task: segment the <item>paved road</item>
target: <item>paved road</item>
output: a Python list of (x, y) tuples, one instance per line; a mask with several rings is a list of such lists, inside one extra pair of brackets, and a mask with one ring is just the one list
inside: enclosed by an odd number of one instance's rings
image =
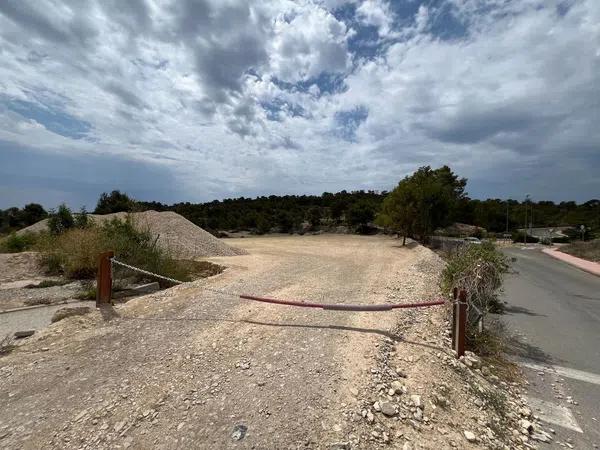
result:
[(71, 302), (67, 304), (62, 303), (45, 307), (26, 309), (19, 311), (0, 313), (0, 339), (6, 335), (12, 335), (15, 331), (24, 330), (40, 330), (50, 325), (53, 314), (58, 310), (65, 307), (86, 306), (95, 306), (94, 302), (86, 301), (88, 302)]
[(517, 259), (513, 262), (514, 273), (508, 276), (505, 287), (505, 299), (507, 303), (507, 314), (503, 317), (511, 329), (521, 335), (520, 353), (526, 366), (526, 374), (531, 384), (529, 392), (533, 405), (542, 408), (547, 420), (556, 425), (557, 441), (564, 442), (569, 439), (576, 448), (600, 448), (600, 277), (589, 274), (548, 256), (536, 249), (521, 248), (505, 248), (506, 255)]

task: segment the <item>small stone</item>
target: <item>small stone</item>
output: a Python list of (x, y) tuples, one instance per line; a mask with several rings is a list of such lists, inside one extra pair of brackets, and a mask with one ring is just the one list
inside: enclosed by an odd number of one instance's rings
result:
[(374, 402), (373, 407), (373, 408), (376, 412), (380, 412), (381, 410), (380, 403), (381, 402), (378, 401)]
[(391, 402), (385, 401), (380, 404), (380, 406), (381, 412), (385, 415), (390, 417), (395, 415), (396, 414), (396, 410), (394, 406)]
[(23, 330), (21, 331), (17, 331), (14, 333), (14, 337), (18, 339), (24, 338), (32, 336), (35, 332), (35, 330)]
[(413, 405), (418, 408), (423, 408), (423, 406), (421, 402), (421, 396), (419, 395), (411, 395), (410, 398)]
[(351, 448), (351, 446), (349, 442), (336, 442), (338, 443), (333, 443), (328, 446), (329, 450), (350, 450)]
[(352, 387), (349, 389), (351, 393), (354, 397), (358, 397), (359, 392), (357, 388)]
[(475, 434), (470, 431), (466, 430), (464, 430), (463, 433), (465, 437), (465, 439), (469, 442), (475, 442), (477, 439), (475, 435)]
[(115, 424), (113, 429), (114, 429), (115, 432), (119, 433), (124, 427), (126, 423), (126, 421), (120, 421)]
[(547, 443), (551, 442), (552, 438), (546, 433), (539, 431), (541, 432), (536, 432), (532, 433), (530, 437), (534, 440), (541, 442)]
[(231, 435), (232, 440), (237, 441), (239, 441), (244, 438), (245, 435), (247, 431), (247, 426), (246, 426), (242, 424), (239, 424), (235, 426)]
[(370, 411), (368, 411), (366, 415), (366, 418), (367, 422), (372, 423), (374, 422), (374, 416), (372, 412)]
[(413, 415), (415, 419), (415, 420), (420, 421), (424, 420), (423, 419), (423, 411), (419, 408), (417, 408)]
[(533, 431), (533, 425), (530, 421), (523, 419), (522, 418), (519, 422), (519, 426), (520, 426), (522, 430), (526, 431), (528, 433), (532, 433)]
[(391, 382), (391, 388), (394, 389), (395, 393), (399, 394), (403, 393), (405, 388), (403, 384), (399, 381), (397, 380), (395, 380)]

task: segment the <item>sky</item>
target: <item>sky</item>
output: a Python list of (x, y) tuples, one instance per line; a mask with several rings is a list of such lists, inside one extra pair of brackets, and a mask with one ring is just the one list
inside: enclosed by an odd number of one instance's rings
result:
[(267, 0), (4, 0), (0, 2), (0, 209), (36, 201), (49, 208), (61, 203), (93, 209), (100, 193), (118, 188), (141, 200), (170, 203), (277, 194), (316, 194), (358, 189), (389, 190), (420, 166), (449, 167), (469, 180), (467, 191), (472, 198), (523, 198), (584, 201), (600, 197), (600, 0), (323, 0), (305, 1)]

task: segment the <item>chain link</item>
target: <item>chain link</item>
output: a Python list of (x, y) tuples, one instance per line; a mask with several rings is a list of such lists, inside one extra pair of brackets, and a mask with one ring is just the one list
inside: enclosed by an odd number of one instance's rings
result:
[[(116, 264), (131, 270), (139, 272), (149, 276), (159, 278), (171, 282), (175, 284), (184, 284), (185, 282), (168, 277), (151, 272), (122, 262), (113, 257), (114, 258), (110, 258), (111, 264)], [(212, 288), (205, 286), (201, 286), (201, 289), (224, 295), (238, 297), (239, 294), (224, 291)]]
[(120, 261), (113, 257), (111, 260), (111, 264), (116, 264), (129, 269), (135, 271), (154, 277), (162, 279), (177, 284), (183, 284), (184, 282), (168, 277), (150, 272), (150, 271), (135, 267)]

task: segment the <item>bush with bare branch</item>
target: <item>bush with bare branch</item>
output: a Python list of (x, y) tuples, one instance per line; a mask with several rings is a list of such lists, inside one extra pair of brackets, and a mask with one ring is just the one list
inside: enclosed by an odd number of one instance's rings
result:
[(492, 243), (485, 242), (480, 245), (465, 245), (457, 249), (449, 258), (441, 278), (441, 287), (443, 291), (449, 294), (455, 286), (466, 290), (470, 304), (474, 305), (484, 315), (489, 312), (502, 312), (502, 304), (497, 297), (501, 291), (503, 278), (508, 269), (508, 262), (506, 257), (496, 249)]

